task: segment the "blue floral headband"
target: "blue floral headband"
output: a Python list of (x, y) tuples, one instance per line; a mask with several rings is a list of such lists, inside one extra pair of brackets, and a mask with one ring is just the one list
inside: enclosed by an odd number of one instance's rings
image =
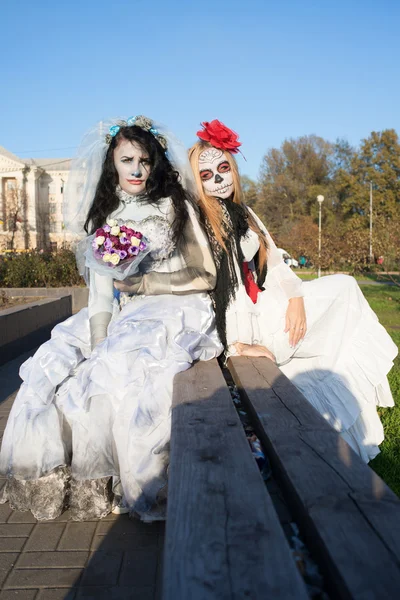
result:
[(142, 115), (138, 116), (130, 117), (125, 121), (119, 121), (118, 124), (114, 125), (109, 128), (109, 133), (105, 137), (106, 144), (110, 144), (112, 140), (118, 133), (122, 127), (131, 126), (135, 125), (152, 134), (157, 140), (160, 144), (166, 153), (168, 146), (166, 137), (159, 133), (159, 131), (153, 126), (153, 122), (148, 118)]

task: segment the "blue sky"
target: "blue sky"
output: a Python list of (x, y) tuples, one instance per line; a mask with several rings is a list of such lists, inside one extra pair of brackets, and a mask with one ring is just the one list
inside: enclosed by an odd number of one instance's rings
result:
[(90, 0), (48, 1), (0, 0), (1, 35), (0, 40), (1, 83), (0, 106), (0, 144), (21, 156), (44, 157), (72, 156), (84, 132), (101, 119), (116, 115), (146, 114), (167, 125), (189, 146), (194, 140), (200, 121), (218, 118), (239, 133), (247, 163), (239, 156), (240, 171), (257, 178), (262, 157), (269, 148), (279, 146), (285, 138), (314, 133), (331, 140), (344, 137), (354, 144), (374, 130), (395, 127), (400, 133), (400, 2), (396, 0), (275, 0), (230, 0), (224, 3), (213, 0)]

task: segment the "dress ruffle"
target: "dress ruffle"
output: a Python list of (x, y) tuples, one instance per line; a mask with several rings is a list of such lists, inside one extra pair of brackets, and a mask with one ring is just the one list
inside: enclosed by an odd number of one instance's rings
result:
[(239, 342), (264, 344), (272, 351), (282, 372), (300, 389), (307, 399), (318, 411), (350, 444), (366, 462), (375, 457), (384, 438), (383, 428), (376, 410), (377, 406), (388, 407), (394, 404), (387, 378), (398, 349), (369, 306), (354, 278), (343, 275), (333, 275), (310, 282), (304, 282), (302, 287), (306, 309), (308, 328), (305, 339), (295, 348), (289, 347), (288, 334), (284, 332), (287, 301), (272, 280), (261, 294), (250, 318), (245, 319), (246, 298), (239, 296), (230, 312), (228, 336), (229, 343)]
[[(87, 484), (79, 486), (77, 482), (102, 481), (99, 504), (105, 493), (105, 482), (111, 478), (114, 486), (120, 482), (125, 499), (133, 513), (147, 520), (165, 484), (170, 434), (170, 419), (173, 379), (175, 374), (188, 368), (196, 360), (208, 360), (219, 355), (222, 349), (215, 330), (210, 300), (207, 294), (192, 294), (185, 296), (168, 295), (138, 298), (126, 305), (110, 323), (107, 338), (90, 353), (90, 336), (87, 308), (55, 328), (50, 341), (42, 345), (34, 356), (23, 365), (20, 373), (24, 381), (14, 403), (4, 436), (0, 460), (0, 470), (11, 478), (23, 481), (41, 481), (61, 468), (69, 468), (68, 489), (75, 493), (76, 518), (85, 518), (79, 496), (87, 493)], [(42, 514), (40, 518), (53, 518), (54, 510), (49, 508), (47, 516)]]
[(304, 394), (311, 403), (361, 456), (365, 462), (373, 459), (379, 452), (378, 446), (384, 441), (384, 430), (376, 410), (376, 406), (385, 407), (395, 406), (387, 379), (387, 375), (393, 366), (393, 361), (398, 351), (385, 329), (381, 326), (376, 317), (369, 308), (361, 316), (359, 325), (348, 344), (343, 344), (342, 352), (336, 364), (321, 381), (321, 371), (316, 382), (310, 371), (293, 377), (292, 381)]

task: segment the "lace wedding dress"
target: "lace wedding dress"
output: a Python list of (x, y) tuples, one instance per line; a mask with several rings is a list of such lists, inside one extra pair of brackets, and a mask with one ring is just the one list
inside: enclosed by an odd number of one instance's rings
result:
[[(230, 354), (235, 355), (234, 343), (263, 344), (275, 355), (279, 368), (303, 393), (307, 399), (342, 436), (367, 463), (379, 453), (379, 446), (385, 437), (376, 407), (388, 407), (394, 404), (387, 377), (398, 351), (396, 346), (369, 306), (354, 278), (346, 275), (332, 275), (304, 283), (284, 262), (265, 226), (249, 208), (269, 242), (268, 269), (263, 291), (259, 293), (256, 305), (251, 301), (238, 275), (239, 283), (235, 300), (228, 308), (226, 319), (226, 331)], [(307, 321), (307, 334), (295, 349), (290, 347), (288, 333), (284, 333), (285, 325), (285, 316), (289, 298), (304, 296)], [(241, 245), (245, 261), (251, 262), (259, 248), (258, 236), (250, 230), (242, 240)]]
[[(147, 237), (151, 251), (142, 264), (144, 273), (138, 280), (138, 293), (134, 295), (121, 293), (119, 300), (114, 299), (113, 277), (90, 273), (90, 293), (89, 306), (55, 327), (50, 340), (42, 345), (21, 367), (20, 374), (23, 382), (12, 408), (4, 435), (0, 458), (0, 470), (8, 476), (3, 499), (17, 510), (31, 510), (37, 519), (55, 519), (68, 505), (75, 520), (101, 518), (111, 511), (114, 494), (123, 498), (131, 513), (145, 520), (164, 518), (163, 490), (166, 486), (169, 451), (172, 387), (175, 374), (188, 368), (196, 360), (209, 360), (220, 354), (222, 348), (215, 330), (213, 312), (207, 291), (215, 285), (215, 268), (206, 237), (199, 225), (193, 207), (187, 203), (189, 218), (179, 249), (171, 244), (172, 203), (168, 197), (156, 206), (124, 196), (118, 209), (111, 217), (135, 222), (135, 227)], [(109, 322), (107, 336), (91, 350), (91, 323), (100, 315)]]

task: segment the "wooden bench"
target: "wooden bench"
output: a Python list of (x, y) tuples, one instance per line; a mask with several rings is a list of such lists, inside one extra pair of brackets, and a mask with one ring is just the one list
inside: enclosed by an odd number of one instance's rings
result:
[[(298, 570), (271, 499), (251, 452), (219, 364), (215, 361), (201, 362), (175, 377), (163, 585), (163, 600), (300, 599), (309, 597), (306, 586)], [(266, 359), (232, 358), (228, 366), (271, 464), (273, 472), (303, 537), (324, 577), (327, 592), (335, 599), (400, 599), (400, 501), (384, 483), (351, 449), (314, 409), (272, 362)]]

